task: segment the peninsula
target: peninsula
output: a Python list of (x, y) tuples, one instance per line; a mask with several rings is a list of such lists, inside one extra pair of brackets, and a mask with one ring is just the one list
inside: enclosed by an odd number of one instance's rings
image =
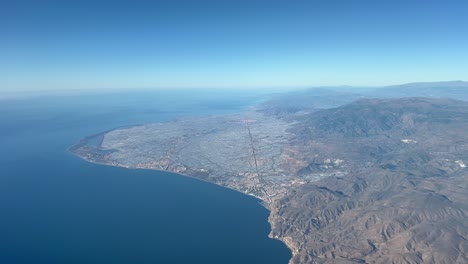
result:
[[(444, 93), (433, 97), (434, 91), (443, 91), (448, 84), (432, 84), (409, 97), (397, 98), (388, 92), (404, 88), (394, 87), (373, 91), (312, 90), (298, 94), (281, 95), (244, 112), (230, 115), (183, 118), (171, 122), (148, 124), (116, 129), (86, 138), (70, 148), (73, 153), (87, 161), (114, 166), (169, 171), (207, 181), (257, 197), (270, 212), (271, 238), (283, 241), (293, 252), (292, 263), (468, 263), (468, 202), (468, 107), (468, 102), (444, 98)], [(458, 90), (457, 98), (461, 99), (468, 94), (463, 87)], [(456, 87), (467, 85), (458, 83)]]

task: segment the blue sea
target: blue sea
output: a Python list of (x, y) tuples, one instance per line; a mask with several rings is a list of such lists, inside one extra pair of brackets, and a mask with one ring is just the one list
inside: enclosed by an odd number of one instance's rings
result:
[(220, 91), (195, 91), (191, 90), (165, 91), (128, 91), (58, 95), (50, 95), (0, 100), (0, 264), (77, 263), (130, 263), (134, 264), (153, 263), (251, 263), (286, 264), (291, 256), (290, 252), (282, 242), (269, 239), (268, 211), (261, 206), (258, 200), (237, 192), (191, 178), (169, 173), (145, 170), (131, 170), (88, 163), (69, 153), (67, 148), (84, 137), (117, 127), (152, 122), (168, 121), (178, 117), (194, 115), (221, 114), (241, 110), (262, 98), (261, 94)]

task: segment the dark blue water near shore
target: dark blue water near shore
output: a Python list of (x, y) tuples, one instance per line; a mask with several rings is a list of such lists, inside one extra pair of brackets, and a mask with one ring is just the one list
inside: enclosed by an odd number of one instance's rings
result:
[(190, 94), (190, 100), (183, 100), (189, 91), (150, 93), (146, 92), (84, 95), (76, 96), (54, 96), (6, 101), (0, 102), (0, 263), (10, 264), (23, 263), (253, 263), (287, 263), (291, 253), (281, 242), (269, 239), (268, 212), (253, 198), (207, 183), (173, 174), (153, 171), (131, 170), (88, 163), (68, 153), (66, 149), (82, 137), (117, 127), (155, 121), (167, 121), (179, 116), (229, 112), (242, 108), (257, 99), (255, 95), (243, 96), (231, 94), (228, 100), (222, 94), (202, 93)]

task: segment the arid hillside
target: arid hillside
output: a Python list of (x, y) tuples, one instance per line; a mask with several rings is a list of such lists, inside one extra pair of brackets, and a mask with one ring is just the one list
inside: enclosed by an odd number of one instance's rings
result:
[(318, 111), (301, 117), (292, 130), (296, 136), (294, 144), (310, 164), (298, 171), (298, 176), (306, 177), (310, 174), (332, 170), (332, 166), (319, 161), (328, 158), (340, 159), (348, 174), (341, 177), (328, 177), (316, 182), (311, 182), (291, 191), (275, 204), (271, 217), (277, 220), (273, 227), (272, 236), (286, 237), (298, 243), (293, 246), (298, 249), (292, 263), (392, 263), (468, 263), (468, 222), (466, 218), (468, 211), (468, 152), (468, 103), (449, 99), (407, 98), (403, 99), (364, 99), (341, 107)]

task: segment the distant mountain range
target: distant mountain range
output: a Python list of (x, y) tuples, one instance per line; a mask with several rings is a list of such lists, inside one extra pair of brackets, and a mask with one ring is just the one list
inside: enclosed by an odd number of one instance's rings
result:
[(367, 95), (377, 97), (383, 98), (394, 97), (443, 97), (456, 99), (463, 100), (468, 100), (468, 95), (466, 91), (468, 88), (468, 82), (458, 81), (451, 81), (447, 82), (429, 82), (411, 83), (400, 85), (391, 86), (375, 89)]
[(337, 107), (354, 101), (361, 98), (386, 98), (419, 97), (450, 98), (460, 100), (468, 100), (468, 82), (460, 81), (450, 81), (446, 82), (423, 82), (381, 87), (355, 87), (349, 86), (327, 87), (317, 87), (285, 94), (276, 94), (261, 107), (264, 111), (272, 113), (276, 110), (276, 114), (289, 114), (301, 111), (312, 111), (318, 109)]

